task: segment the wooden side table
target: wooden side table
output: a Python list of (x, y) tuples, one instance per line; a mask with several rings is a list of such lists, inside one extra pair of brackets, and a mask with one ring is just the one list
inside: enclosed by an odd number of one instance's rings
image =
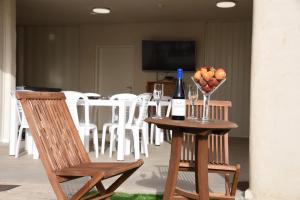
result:
[[(172, 120), (168, 118), (158, 119), (147, 118), (145, 122), (156, 124), (159, 128), (172, 130), (173, 131), (171, 148), (171, 152), (169, 164), (169, 169), (163, 197), (164, 200), (171, 200), (175, 198), (178, 199), (196, 199), (207, 200), (209, 199), (208, 176), (208, 135), (212, 133), (217, 134), (223, 134), (227, 132), (233, 128), (237, 128), (236, 124), (229, 121), (215, 120), (210, 121), (206, 123), (202, 123), (198, 121), (188, 120)], [(183, 138), (183, 132), (191, 133), (196, 135), (195, 147), (195, 173), (196, 193), (188, 192), (176, 187), (177, 177), (178, 176)]]

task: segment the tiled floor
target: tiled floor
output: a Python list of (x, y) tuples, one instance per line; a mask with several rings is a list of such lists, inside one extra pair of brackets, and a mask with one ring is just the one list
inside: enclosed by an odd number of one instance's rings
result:
[[(8, 191), (0, 192), (0, 199), (22, 200), (27, 199), (42, 199), (49, 200), (55, 199), (55, 196), (49, 183), (40, 160), (33, 160), (32, 157), (26, 154), (21, 154), (20, 158), (16, 159), (12, 156), (8, 156), (8, 144), (0, 144), (0, 185), (22, 185)], [(167, 173), (170, 150), (170, 144), (166, 142), (159, 146), (150, 145), (149, 150), (150, 155), (149, 158), (144, 158), (145, 164), (119, 188), (118, 192), (135, 193), (163, 193)], [(238, 138), (230, 138), (230, 161), (232, 164), (237, 163), (241, 163), (241, 177), (240, 175), (241, 188), (246, 189), (249, 175), (249, 148), (248, 139)], [(193, 173), (180, 173), (178, 180), (178, 185), (183, 188), (190, 190), (194, 188), (194, 177)], [(214, 191), (224, 191), (224, 181), (220, 175), (216, 174), (210, 174), (209, 181), (210, 189)], [(115, 161), (115, 154), (112, 159), (108, 158), (108, 150), (96, 160), (93, 152), (89, 154), (92, 160), (98, 162)], [(76, 183), (64, 185), (64, 190), (69, 193), (71, 193), (84, 181), (77, 181)], [(243, 199), (243, 192), (239, 191), (237, 195), (237, 199)], [(133, 161), (133, 155), (132, 155), (126, 157), (126, 161)]]

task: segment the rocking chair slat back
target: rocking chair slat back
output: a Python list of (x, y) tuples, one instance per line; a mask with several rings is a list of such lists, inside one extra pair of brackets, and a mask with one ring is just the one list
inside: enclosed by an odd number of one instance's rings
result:
[(57, 171), (61, 169), (78, 165), (84, 163), (91, 162), (83, 146), (65, 102), (65, 96), (61, 93), (35, 93), (37, 94), (30, 93), (28, 97), (28, 92), (18, 92), (17, 97), (20, 101), (24, 109), (26, 117), (30, 126), (38, 150), (44, 165), (52, 171)]
[[(228, 141), (228, 133), (222, 135), (209, 134), (208, 144), (209, 152), (209, 163), (216, 164), (229, 164)], [(224, 120), (228, 121), (228, 112), (231, 105), (231, 101), (213, 101), (213, 100), (209, 102), (210, 109), (209, 107), (209, 118), (212, 119)], [(184, 136), (184, 146), (183, 146), (181, 159), (183, 162), (187, 162), (194, 161), (195, 159), (194, 149), (193, 149), (195, 138), (194, 140), (194, 135), (186, 133)], [(195, 112), (197, 117), (200, 118), (202, 117), (203, 109), (203, 101), (199, 99), (196, 103), (196, 107)], [(191, 116), (191, 111), (192, 109), (190, 101), (187, 101), (187, 116)]]

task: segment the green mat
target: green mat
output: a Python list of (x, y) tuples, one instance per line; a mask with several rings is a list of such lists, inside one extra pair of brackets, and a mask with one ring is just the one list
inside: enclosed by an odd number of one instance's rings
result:
[(162, 195), (158, 195), (142, 194), (122, 194), (120, 193), (115, 195), (110, 199), (115, 200), (130, 200), (128, 199), (133, 200), (160, 200), (162, 199)]
[[(145, 194), (129, 194), (121, 193), (117, 193), (111, 197), (111, 200), (160, 200), (162, 199), (162, 195)], [(91, 193), (90, 191), (86, 197), (93, 195), (97, 192), (95, 191), (91, 191)]]

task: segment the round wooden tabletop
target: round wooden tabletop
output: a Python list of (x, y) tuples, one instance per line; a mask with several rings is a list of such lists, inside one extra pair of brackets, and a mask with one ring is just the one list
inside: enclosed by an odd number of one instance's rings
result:
[(219, 133), (222, 134), (225, 130), (225, 132), (238, 127), (235, 123), (229, 121), (219, 120), (210, 120), (207, 122), (203, 122), (200, 120), (193, 120), (189, 119), (181, 120), (173, 120), (169, 118), (164, 118), (160, 119), (154, 118), (148, 118), (144, 121), (155, 124), (160, 128), (172, 130), (180, 130), (183, 132), (195, 133), (200, 132), (206, 130), (211, 130), (215, 133)]

